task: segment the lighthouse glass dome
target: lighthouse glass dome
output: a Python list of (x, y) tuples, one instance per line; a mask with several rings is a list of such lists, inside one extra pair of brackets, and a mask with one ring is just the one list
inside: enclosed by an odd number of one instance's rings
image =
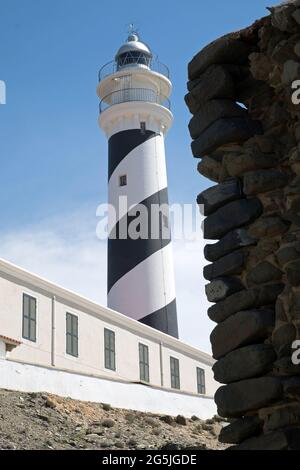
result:
[(127, 40), (118, 50), (113, 60), (102, 66), (98, 75), (99, 82), (108, 76), (122, 70), (135, 67), (147, 69), (161, 74), (168, 78), (169, 78), (169, 70), (167, 66), (159, 61), (157, 57), (153, 58), (153, 55), (149, 47), (143, 42), (140, 39), (136, 32), (132, 32), (128, 36)]
[(127, 102), (149, 102), (157, 104), (170, 109), (170, 102), (169, 97), (172, 85), (169, 79), (169, 70), (165, 65), (158, 61), (157, 56), (154, 60), (152, 52), (146, 43), (142, 42), (136, 32), (131, 32), (128, 36), (126, 41), (118, 50), (113, 60), (103, 66), (99, 72), (99, 88), (97, 93), (101, 100), (99, 107), (101, 113), (111, 106)]
[(118, 51), (115, 57), (116, 62), (118, 70), (132, 66), (141, 66), (150, 67), (152, 58), (152, 54), (148, 46), (139, 40), (138, 34), (134, 33), (129, 35), (127, 41)]

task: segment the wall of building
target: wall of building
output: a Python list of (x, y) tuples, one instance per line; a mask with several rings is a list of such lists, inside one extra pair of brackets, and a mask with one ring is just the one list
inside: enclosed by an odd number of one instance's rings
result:
[(195, 415), (203, 419), (210, 418), (216, 414), (216, 407), (212, 398), (187, 394), (181, 392), (169, 391), (144, 385), (101, 378), (25, 364), (0, 359), (0, 388), (31, 392), (46, 391), (50, 393), (79, 400), (106, 403), (118, 408), (131, 409), (175, 416), (179, 414), (189, 417)]
[(300, 113), (299, 94), (294, 91), (299, 88), (300, 70), (300, 0), (293, 0), (269, 9), (271, 14), (243, 30), (225, 36), (211, 43), (197, 54), (189, 64), (189, 78), (186, 102), (193, 116), (189, 125), (193, 155), (200, 160), (197, 171), (218, 184), (198, 195), (198, 202), (203, 205), (205, 217), (204, 230), (205, 239), (218, 240), (205, 246), (205, 258), (212, 263), (204, 268), (204, 276), (207, 280), (206, 293), (210, 301), (216, 303), (208, 309), (208, 316), (217, 324), (211, 335), (213, 355), (217, 361), (213, 367), (216, 379), (223, 384), (214, 395), (220, 415), (237, 419), (221, 431), (220, 440), (237, 445), (237, 449), (300, 449), (299, 365), (292, 361), (293, 343), (300, 335), (299, 307), (300, 303), (300, 180)]
[[(80, 372), (91, 373), (135, 381), (139, 381), (139, 353), (138, 344), (141, 342), (149, 347), (150, 367), (150, 379), (152, 384), (160, 387), (160, 369), (158, 366), (160, 362), (160, 356), (159, 343), (150, 339), (146, 338), (141, 334), (137, 334), (108, 321), (91, 315), (77, 308), (70, 308), (66, 303), (56, 302), (56, 336), (55, 359), (55, 366), (59, 368), (70, 368)], [(76, 358), (66, 354), (66, 318), (66, 311), (78, 316), (79, 340), (79, 356)], [(116, 356), (116, 371), (107, 370), (104, 366), (104, 328), (108, 328), (115, 333)]]
[[(52, 303), (51, 296), (43, 295), (35, 291), (33, 287), (28, 285), (8, 280), (0, 276), (0, 322), (1, 334), (22, 341), (22, 344), (16, 350), (11, 353), (12, 357), (17, 359), (24, 358), (29, 362), (35, 363), (36, 362), (45, 365), (51, 365), (51, 313)], [(36, 342), (32, 342), (22, 338), (22, 322), (23, 300), (23, 292), (37, 298), (38, 324)]]
[[(200, 367), (205, 370), (206, 388), (206, 396), (212, 397), (216, 389), (216, 383), (213, 378), (211, 367), (214, 362), (210, 356), (171, 337), (138, 322), (59, 287), (3, 261), (0, 261), (0, 334), (21, 341), (21, 344), (6, 354), (9, 361), (15, 361), (84, 374), (131, 382), (140, 382), (139, 357), (139, 342), (149, 346), (150, 384), (156, 387), (171, 388), (170, 367), (170, 356), (178, 358), (180, 366), (180, 391), (197, 395), (197, 379), (196, 368)], [(22, 338), (22, 300), (24, 292), (37, 299), (37, 336), (36, 343)], [(79, 353), (77, 358), (66, 353), (66, 312), (77, 316), (79, 336), (78, 348)], [(115, 332), (116, 356), (116, 371), (106, 370), (104, 362), (104, 327)]]

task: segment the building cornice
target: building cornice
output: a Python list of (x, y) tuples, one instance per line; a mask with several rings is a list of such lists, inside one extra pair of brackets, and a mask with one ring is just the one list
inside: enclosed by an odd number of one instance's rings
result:
[(147, 124), (147, 128), (161, 133), (165, 135), (172, 125), (173, 121), (173, 115), (171, 111), (162, 105), (153, 102), (137, 101), (128, 101), (113, 105), (99, 114), (98, 121), (99, 125), (104, 131), (108, 139), (115, 133), (127, 129), (133, 128), (140, 129), (140, 121), (146, 120)]

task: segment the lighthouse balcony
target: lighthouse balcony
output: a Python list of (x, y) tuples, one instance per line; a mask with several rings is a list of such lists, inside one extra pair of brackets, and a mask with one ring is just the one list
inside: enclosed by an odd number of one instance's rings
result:
[(152, 59), (147, 63), (142, 55), (137, 56), (128, 57), (122, 62), (117, 63), (114, 59), (106, 64), (99, 70), (98, 77), (99, 82), (108, 76), (116, 73), (122, 70), (129, 69), (133, 67), (137, 67), (147, 69), (165, 76), (165, 77), (169, 79), (170, 75), (168, 67), (157, 59)]
[(170, 110), (171, 107), (169, 99), (161, 94), (151, 89), (139, 88), (128, 88), (124, 89), (118, 90), (109, 94), (102, 99), (99, 106), (100, 113), (101, 113), (112, 106), (122, 103), (135, 101), (142, 102), (146, 102), (155, 103), (160, 105)]

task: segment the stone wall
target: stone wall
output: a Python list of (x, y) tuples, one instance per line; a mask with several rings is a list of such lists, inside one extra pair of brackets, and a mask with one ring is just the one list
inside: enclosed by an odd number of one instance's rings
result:
[(292, 342), (300, 336), (300, 105), (292, 103), (292, 82), (300, 78), (300, 0), (294, 0), (270, 9), (270, 15), (259, 20), (248, 28), (225, 36), (208, 45), (195, 56), (188, 65), (189, 83), (185, 101), (193, 116), (189, 124), (193, 156), (200, 159), (197, 171), (217, 184), (199, 194), (197, 200), (204, 210), (204, 238), (218, 241), (205, 245), (205, 257), (209, 263), (204, 269), (207, 299), (214, 303), (208, 310), (208, 317), (217, 323), (211, 335), (213, 355), (217, 361), (214, 367), (215, 378), (222, 384), (215, 395), (219, 415), (229, 418), (230, 424), (221, 432), (220, 441), (233, 444), (233, 449), (287, 449), (300, 448), (300, 366), (292, 363)]

